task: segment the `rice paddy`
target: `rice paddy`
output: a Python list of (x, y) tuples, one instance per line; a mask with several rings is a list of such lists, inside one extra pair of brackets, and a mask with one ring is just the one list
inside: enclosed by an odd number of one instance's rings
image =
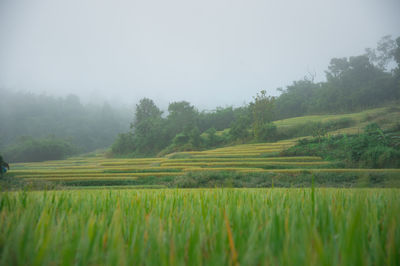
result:
[(243, 173), (270, 173), (293, 174), (306, 172), (311, 173), (392, 173), (400, 176), (400, 169), (341, 169), (336, 167), (335, 163), (324, 161), (320, 157), (310, 156), (284, 157), (279, 156), (279, 152), (293, 145), (296, 140), (287, 140), (273, 143), (245, 144), (203, 151), (177, 153), (158, 158), (107, 158), (100, 154), (92, 157), (76, 157), (65, 160), (36, 163), (24, 163), (14, 164), (10, 173), (16, 178), (31, 181), (69, 182), (74, 181), (123, 181), (149, 178), (182, 176), (189, 172), (223, 171)]
[[(304, 173), (314, 178), (335, 180), (336, 176), (348, 176), (338, 181), (351, 183), (354, 176), (361, 176), (361, 182), (368, 181), (363, 187), (369, 186), (378, 179), (390, 175), (390, 180), (383, 180), (379, 185), (400, 187), (400, 169), (343, 169), (335, 162), (330, 162), (314, 156), (280, 156), (281, 152), (295, 144), (295, 139), (273, 143), (245, 144), (203, 151), (181, 152), (155, 158), (108, 158), (103, 154), (89, 157), (81, 156), (58, 161), (11, 164), (10, 177), (27, 183), (62, 184), (59, 190), (51, 191), (30, 191), (0, 192), (0, 265), (400, 265), (400, 189), (372, 189), (314, 188), (314, 183), (307, 183), (301, 177)], [(207, 173), (223, 173), (229, 183), (230, 176), (243, 176), (239, 181), (270, 188), (257, 189), (253, 188), (237, 189), (230, 188), (196, 189), (178, 189), (174, 187), (190, 187), (194, 177), (201, 176), (199, 183), (208, 179)], [(291, 186), (291, 180), (297, 179), (312, 188), (274, 188), (278, 180), (287, 187)], [(173, 189), (165, 189), (164, 180), (171, 181), (177, 179), (189, 182), (189, 186), (176, 186), (171, 182)], [(371, 180), (367, 180), (370, 174), (376, 174)], [(251, 178), (261, 181), (252, 183)]]
[(0, 265), (400, 265), (400, 192), (396, 189), (275, 189), (206, 189), (184, 190), (173, 189), (161, 190), (116, 190), (80, 190), (0, 193)]

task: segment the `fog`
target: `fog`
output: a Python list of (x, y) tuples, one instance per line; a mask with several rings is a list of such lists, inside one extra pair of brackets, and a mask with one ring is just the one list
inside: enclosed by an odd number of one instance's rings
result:
[(400, 0), (309, 0), (299, 1), (289, 0), (279, 1), (245, 0), (204, 0), (200, 1), (180, 0), (153, 0), (139, 1), (117, 0), (110, 1), (90, 0), (0, 0), (0, 87), (15, 90), (20, 90), (57, 95), (77, 94), (85, 102), (101, 102), (105, 100), (114, 105), (131, 105), (143, 97), (150, 97), (163, 108), (171, 101), (186, 100), (201, 108), (211, 109), (217, 106), (240, 105), (251, 100), (262, 88), (272, 95), (277, 95), (276, 88), (285, 86), (309, 73), (315, 73), (317, 80), (324, 80), (324, 73), (332, 57), (344, 57), (363, 53), (365, 48), (374, 46), (382, 36), (390, 34), (395, 37), (400, 36)]

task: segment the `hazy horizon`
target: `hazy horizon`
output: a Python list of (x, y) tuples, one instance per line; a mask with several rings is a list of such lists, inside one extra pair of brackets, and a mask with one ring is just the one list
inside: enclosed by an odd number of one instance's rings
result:
[(107, 102), (113, 105), (121, 104), (130, 106), (143, 97), (151, 98), (164, 109), (169, 102), (185, 100), (202, 109), (212, 109), (217, 106), (240, 105), (251, 100), (256, 93), (263, 89), (272, 95), (277, 95), (276, 88), (286, 86), (310, 73), (316, 73), (316, 80), (323, 80), (330, 59), (334, 57), (344, 57), (362, 54), (367, 47), (374, 47), (379, 39), (385, 35), (400, 36), (400, 2), (395, 0), (307, 1), (227, 1), (186, 1), (182, 0), (160, 1), (100, 1), (0, 0), (0, 88), (27, 91), (57, 96), (76, 94), (85, 102)]

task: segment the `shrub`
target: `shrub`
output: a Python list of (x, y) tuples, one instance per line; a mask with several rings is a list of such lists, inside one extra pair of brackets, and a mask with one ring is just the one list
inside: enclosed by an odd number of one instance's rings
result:
[(374, 124), (370, 124), (365, 128), (364, 133), (357, 135), (342, 135), (320, 138), (316, 138), (309, 140), (305, 139), (298, 142), (298, 144), (283, 152), (284, 155), (290, 155), (294, 156), (303, 155), (309, 155), (320, 156), (329, 160), (341, 160), (346, 167), (383, 168), (396, 168), (400, 167), (400, 151), (396, 147), (396, 138), (391, 137), (391, 135), (382, 131), (378, 125)]
[(119, 154), (126, 155), (132, 153), (135, 149), (136, 145), (135, 144), (135, 140), (133, 134), (129, 133), (121, 133), (123, 134), (119, 134), (115, 142), (112, 144), (111, 149), (112, 154), (115, 155)]
[(362, 166), (374, 168), (388, 168), (393, 167), (400, 168), (400, 151), (390, 147), (378, 146), (377, 147), (373, 147), (366, 150), (360, 157), (360, 161)]
[(272, 141), (276, 139), (277, 128), (275, 124), (271, 123), (265, 123), (261, 128), (259, 133), (258, 136), (260, 141)]

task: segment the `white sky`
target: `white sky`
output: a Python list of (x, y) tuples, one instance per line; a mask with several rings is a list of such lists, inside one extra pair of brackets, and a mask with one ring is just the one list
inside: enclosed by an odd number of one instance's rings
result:
[(164, 109), (170, 101), (186, 100), (201, 108), (211, 109), (217, 106), (240, 105), (251, 100), (262, 88), (275, 96), (277, 87), (283, 87), (311, 72), (317, 73), (317, 79), (322, 80), (331, 58), (363, 54), (365, 47), (374, 47), (382, 36), (390, 34), (394, 37), (400, 36), (400, 0), (282, 0), (278, 1), (258, 0), (158, 0), (0, 0), (0, 87), (17, 90), (31, 91), (53, 95), (78, 94), (86, 103), (106, 100), (112, 104), (133, 104), (143, 97), (150, 97)]

